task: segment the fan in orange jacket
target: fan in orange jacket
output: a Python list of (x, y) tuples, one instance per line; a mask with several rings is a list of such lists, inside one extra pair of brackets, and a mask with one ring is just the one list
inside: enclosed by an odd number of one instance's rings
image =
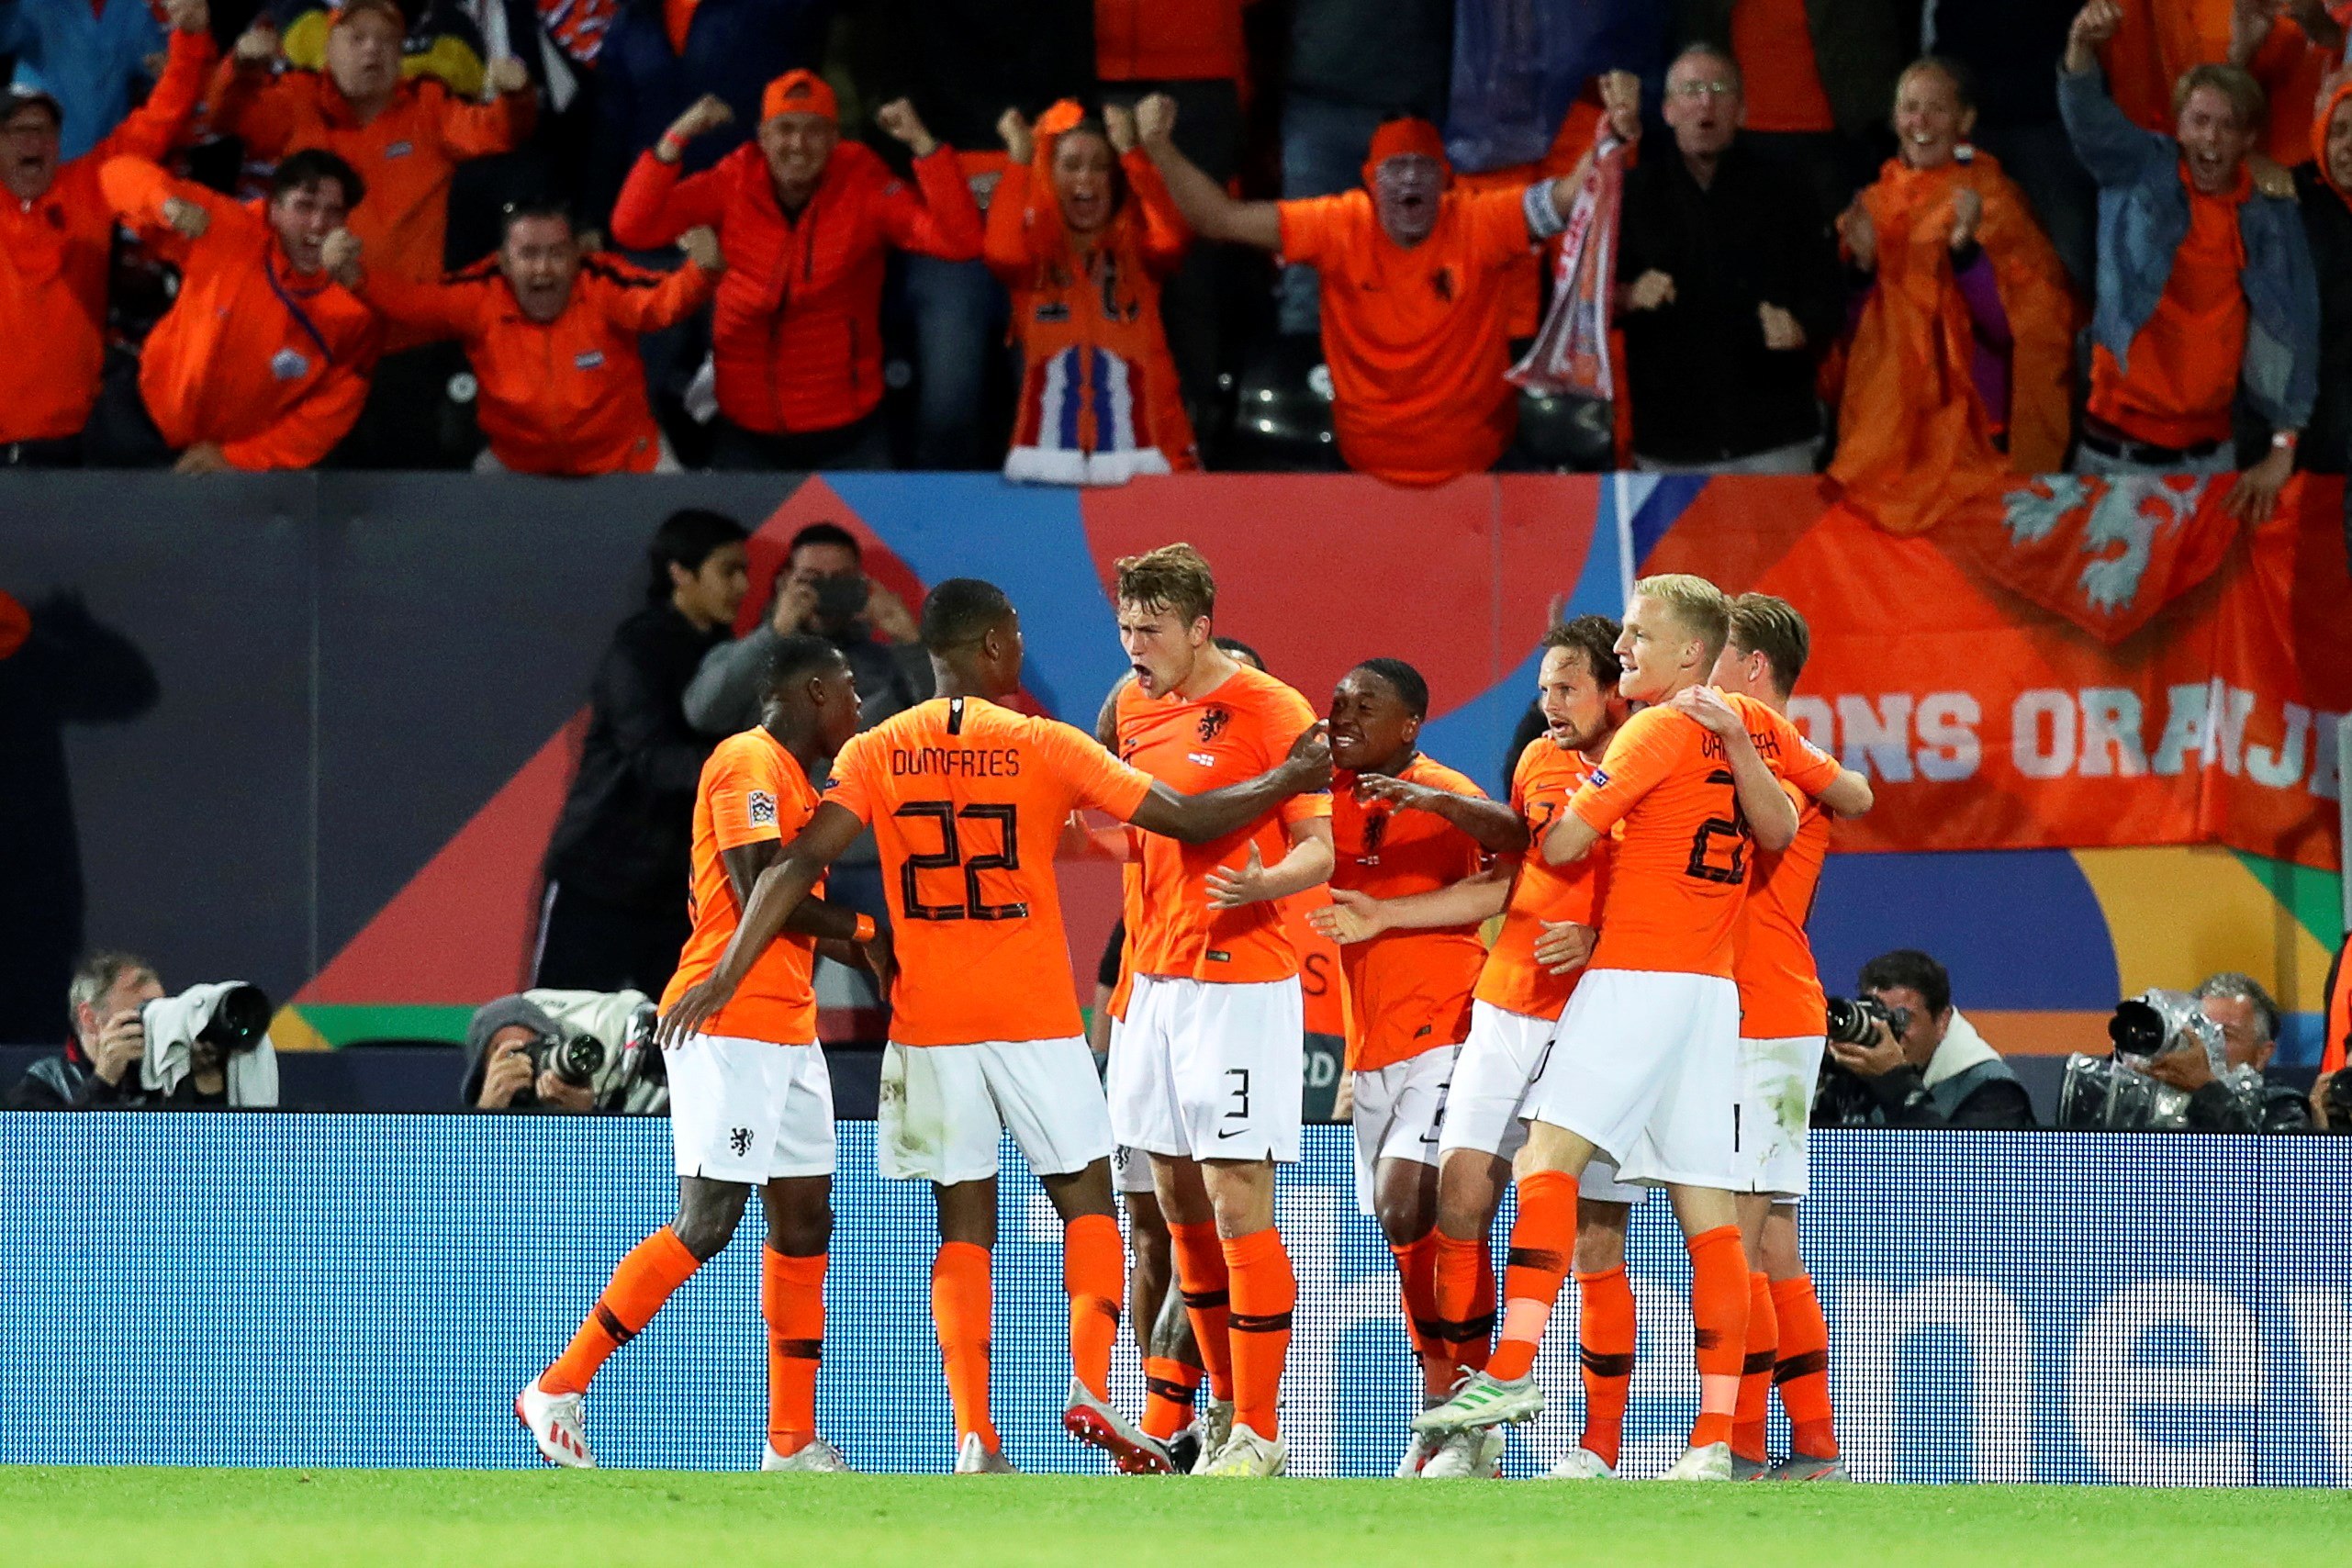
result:
[(689, 264), (667, 275), (641, 270), (608, 254), (581, 255), (568, 212), (551, 203), (510, 207), (498, 252), (438, 284), (419, 285), (396, 274), (364, 272), (364, 246), (350, 230), (330, 238), (324, 252), (328, 269), (395, 327), (427, 339), (462, 340), (478, 384), (478, 420), (489, 444), (479, 469), (567, 476), (678, 470), (650, 412), (638, 337), (673, 325), (707, 303), (722, 266), (715, 240), (706, 229), (688, 234)]
[(266, 202), (247, 206), (132, 158), (113, 159), (100, 170), (101, 185), (114, 211), (137, 226), (182, 273), (180, 290), (144, 347), (139, 384), (145, 409), (184, 472), (302, 468), (317, 464), (348, 432), (364, 401), (380, 335), (371, 311), (322, 271), (322, 244), (364, 195), (364, 183), (334, 154), (310, 149), (280, 162)]
[(733, 118), (723, 102), (709, 95), (689, 108), (633, 167), (614, 207), (611, 231), (620, 243), (639, 250), (666, 245), (694, 227), (715, 227), (728, 263), (715, 297), (712, 334), (717, 403), (723, 420), (756, 440), (846, 431), (873, 412), (882, 396), (879, 310), (886, 252), (894, 247), (958, 262), (981, 253), (981, 218), (952, 151), (940, 146), (903, 98), (882, 106), (876, 121), (914, 152), (914, 190), (865, 146), (840, 142), (835, 96), (821, 78), (794, 70), (768, 85), (756, 138), (701, 174), (682, 179), (679, 162), (686, 142)]
[(2003, 488), (2007, 476), (2057, 472), (2069, 439), (2071, 365), (2078, 311), (2062, 265), (2021, 194), (1992, 158), (1966, 145), (1976, 115), (1960, 84), (1940, 63), (1921, 61), (1898, 82), (1894, 122), (1900, 151), (1839, 222), (1848, 257), (1875, 276), (1849, 349), (1840, 413), (1839, 450), (1831, 471), (1857, 509), (1894, 532), (1922, 532), (1960, 502)]
[(402, 79), (400, 52), (407, 24), (395, 0), (346, 0), (333, 19), (326, 47), (326, 73), (290, 71), (273, 75), (279, 47), (277, 33), (263, 20), (241, 37), (215, 76), (209, 105), (213, 128), (243, 140), (248, 155), (267, 160), (312, 147), (334, 152), (359, 173), (374, 197), (353, 220), (375, 268), (424, 282), (442, 276), (449, 189), (458, 162), (511, 151), (528, 134), (535, 119), (536, 97), (524, 66), (509, 56), (493, 63), (487, 76), (496, 98), (481, 105), (460, 102), (436, 78)]
[(167, 63), (146, 101), (85, 155), (59, 164), (62, 112), (56, 100), (44, 93), (11, 89), (0, 103), (0, 332), (9, 344), (10, 373), (0, 385), (0, 447), (75, 438), (86, 424), (100, 386), (114, 215), (99, 187), (99, 170), (118, 155), (160, 160), (183, 140), (215, 56), (205, 0), (174, 0)]
[(1011, 108), (999, 122), (1012, 161), (991, 197), (983, 256), (1012, 295), (1012, 332), (1025, 362), (1014, 439), (1003, 470), (1008, 478), (1067, 484), (1118, 484), (1135, 476), (1199, 467), (1160, 313), (1159, 281), (1183, 254), (1189, 236), (1153, 165), (1137, 144), (1132, 115), (1122, 107), (1106, 110), (1107, 125), (1084, 120), (1078, 104), (1065, 100), (1049, 108), (1033, 129)]

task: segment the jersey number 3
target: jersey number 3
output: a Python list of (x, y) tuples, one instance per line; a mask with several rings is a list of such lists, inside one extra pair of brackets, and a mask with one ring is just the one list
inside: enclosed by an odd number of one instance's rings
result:
[(1735, 885), (1744, 880), (1746, 872), (1745, 851), (1750, 839), (1749, 825), (1738, 798), (1734, 775), (1728, 770), (1719, 768), (1708, 773), (1707, 783), (1724, 785), (1730, 793), (1730, 815), (1704, 820), (1692, 840), (1686, 874), (1697, 879)]
[[(1017, 807), (1009, 803), (973, 803), (958, 811), (951, 801), (906, 801), (892, 813), (900, 820), (928, 818), (937, 822), (942, 845), (935, 853), (909, 853), (902, 868), (902, 909), (905, 918), (935, 921), (978, 920), (991, 921), (1024, 919), (1029, 914), (1026, 902), (988, 903), (982, 894), (981, 873), (991, 870), (1018, 870)], [(961, 903), (931, 904), (923, 900), (919, 878), (923, 871), (951, 870), (960, 868), (964, 873), (965, 897)], [(996, 823), (1001, 835), (998, 852), (965, 857), (958, 822)]]

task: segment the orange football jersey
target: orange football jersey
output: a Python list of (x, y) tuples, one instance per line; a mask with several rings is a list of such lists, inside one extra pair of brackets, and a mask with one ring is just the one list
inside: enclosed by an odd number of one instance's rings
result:
[(1799, 824), (1795, 841), (1779, 854), (1757, 850), (1734, 943), (1734, 975), (1740, 992), (1742, 1038), (1779, 1039), (1820, 1036), (1826, 1027), (1824, 993), (1806, 928), (1831, 839), (1831, 815), (1818, 803), (1784, 780), (1783, 787), (1798, 808)]
[(1558, 1019), (1583, 971), (1554, 976), (1535, 961), (1532, 952), (1544, 923), (1578, 923), (1597, 928), (1610, 873), (1612, 841), (1605, 836), (1581, 861), (1557, 868), (1543, 860), (1540, 850), (1542, 836), (1595, 768), (1579, 753), (1562, 748), (1540, 734), (1524, 749), (1513, 773), (1511, 803), (1529, 829), (1530, 846), (1518, 865), (1501, 924), (1473, 993), (1475, 1000), (1529, 1017)]
[[(1375, 1071), (1437, 1047), (1460, 1043), (1467, 1033), (1471, 995), (1487, 955), (1474, 926), (1389, 931), (1366, 942), (1342, 945), (1338, 951), (1348, 995), (1348, 1068)], [(1361, 802), (1354, 794), (1355, 776), (1342, 773), (1334, 778), (1332, 820), (1335, 857), (1331, 885), (1383, 900), (1435, 890), (1475, 874), (1485, 865), (1485, 854), (1469, 834), (1431, 812), (1392, 810), (1385, 802)], [(1404, 780), (1458, 794), (1483, 798), (1483, 792), (1466, 776), (1418, 755), (1399, 776)]]

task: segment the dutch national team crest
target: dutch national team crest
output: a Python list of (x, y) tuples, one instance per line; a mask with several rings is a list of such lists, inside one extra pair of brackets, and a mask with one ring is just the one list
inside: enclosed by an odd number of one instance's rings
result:
[(1198, 721), (1197, 733), (1199, 740), (1204, 743), (1213, 743), (1222, 735), (1229, 725), (1231, 715), (1229, 711), (1216, 705), (1204, 709)]

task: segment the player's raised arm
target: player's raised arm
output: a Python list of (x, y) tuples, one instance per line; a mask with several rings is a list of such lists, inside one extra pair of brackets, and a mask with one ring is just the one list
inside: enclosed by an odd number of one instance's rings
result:
[(1512, 884), (1511, 877), (1498, 870), (1490, 870), (1439, 889), (1383, 901), (1349, 889), (1333, 889), (1333, 904), (1308, 912), (1309, 924), (1328, 939), (1342, 945), (1369, 940), (1391, 930), (1447, 928), (1478, 924), (1505, 911)]
[(1706, 727), (1721, 744), (1733, 778), (1737, 799), (1756, 846), (1769, 852), (1780, 852), (1794, 841), (1798, 826), (1798, 811), (1748, 735), (1745, 718), (1712, 688), (1701, 685), (1686, 689), (1675, 696), (1671, 706)]
[[(1291, 797), (1328, 788), (1332, 768), (1326, 725), (1318, 722), (1296, 737), (1285, 760), (1253, 779), (1190, 796), (1156, 780), (1129, 820), (1137, 827), (1186, 843), (1205, 843), (1226, 835), (1262, 817)], [(1302, 889), (1324, 879), (1316, 877), (1302, 884)]]
[[(665, 1047), (675, 1047), (728, 1002), (761, 952), (787, 928), (823, 939), (875, 944), (878, 936), (868, 917), (806, 897), (827, 868), (860, 834), (864, 824), (853, 812), (829, 801), (820, 805), (804, 829), (757, 875), (740, 922), (712, 976), (684, 992), (661, 1020), (659, 1038)], [(728, 869), (733, 881), (736, 867), (730, 857)]]
[(1383, 774), (1365, 773), (1359, 777), (1355, 794), (1361, 801), (1385, 801), (1396, 809), (1425, 812), (1439, 816), (1472, 838), (1483, 849), (1493, 855), (1516, 856), (1524, 855), (1530, 842), (1524, 820), (1507, 801), (1439, 789)]

